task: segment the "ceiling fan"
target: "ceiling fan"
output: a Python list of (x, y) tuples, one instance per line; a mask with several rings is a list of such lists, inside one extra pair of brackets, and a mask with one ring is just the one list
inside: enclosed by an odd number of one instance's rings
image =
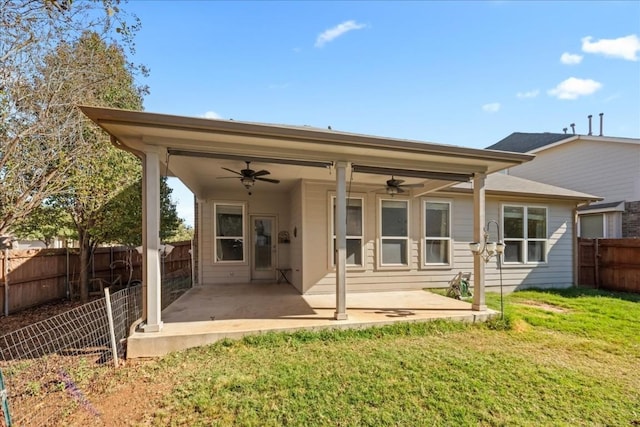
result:
[(240, 176), (236, 177), (237, 176), (229, 177), (218, 177), (218, 179), (233, 178), (239, 178), (243, 186), (248, 190), (252, 188), (256, 180), (277, 184), (281, 181), (274, 179), (266, 178), (262, 177), (271, 173), (266, 170), (255, 171), (250, 168), (250, 161), (246, 161), (246, 168), (239, 171), (240, 172), (224, 167), (221, 168), (225, 170)]
[(385, 189), (388, 195), (394, 196), (395, 194), (404, 193), (406, 188), (419, 188), (425, 186), (422, 184), (403, 184), (404, 180), (395, 179), (392, 175), (392, 178), (386, 181), (386, 187)]

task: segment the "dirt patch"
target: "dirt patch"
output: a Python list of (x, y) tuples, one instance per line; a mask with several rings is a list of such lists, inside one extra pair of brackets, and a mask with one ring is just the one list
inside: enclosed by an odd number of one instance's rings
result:
[(35, 307), (23, 310), (19, 312), (6, 316), (0, 317), (0, 336), (7, 334), (14, 331), (62, 313), (84, 304), (80, 301), (58, 300)]
[(556, 313), (567, 313), (571, 311), (564, 308), (549, 304), (536, 301), (526, 300), (528, 301), (522, 301), (517, 304), (521, 305), (530, 306), (542, 309), (543, 310)]

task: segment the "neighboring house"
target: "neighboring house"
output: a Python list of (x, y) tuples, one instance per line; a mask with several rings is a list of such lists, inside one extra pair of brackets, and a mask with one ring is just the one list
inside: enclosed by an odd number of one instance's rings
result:
[(513, 133), (487, 149), (533, 154), (537, 157), (533, 161), (509, 168), (507, 174), (597, 195), (603, 198), (601, 202), (579, 208), (579, 237), (600, 238), (640, 237), (640, 139), (585, 135), (546, 133)]
[[(471, 271), (474, 290), (472, 310), (484, 310), (485, 275), (490, 286), (499, 287), (499, 276), (510, 289), (522, 286), (569, 286), (574, 284), (574, 250), (575, 208), (598, 198), (583, 193), (496, 173), (531, 160), (530, 154), (501, 152), (354, 134), (324, 129), (193, 118), (81, 106), (84, 113), (110, 134), (115, 146), (136, 153), (143, 161), (144, 199), (143, 247), (146, 312), (145, 332), (161, 331), (158, 242), (159, 228), (159, 177), (166, 172), (178, 177), (195, 194), (196, 202), (195, 262), (199, 285), (271, 281), (284, 277), (301, 293), (336, 293), (336, 320), (346, 319), (346, 292), (444, 287), (459, 271)], [(484, 241), (484, 227), (489, 227), (490, 241), (499, 239), (494, 221), (499, 225), (501, 238), (506, 242), (505, 261), (501, 275), (494, 259), (489, 264), (469, 250), (469, 243)]]

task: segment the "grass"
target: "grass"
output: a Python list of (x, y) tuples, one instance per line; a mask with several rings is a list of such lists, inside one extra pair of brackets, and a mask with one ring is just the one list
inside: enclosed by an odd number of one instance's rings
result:
[[(173, 388), (150, 417), (149, 423), (156, 425), (258, 425), (262, 426), (389, 425), (640, 425), (640, 296), (578, 289), (559, 291), (535, 291), (517, 292), (506, 297), (504, 322), (479, 325), (440, 321), (428, 323), (407, 323), (372, 329), (267, 334), (176, 353), (144, 366), (139, 375), (171, 382)], [(487, 301), (494, 308), (499, 308), (499, 295), (488, 294)]]

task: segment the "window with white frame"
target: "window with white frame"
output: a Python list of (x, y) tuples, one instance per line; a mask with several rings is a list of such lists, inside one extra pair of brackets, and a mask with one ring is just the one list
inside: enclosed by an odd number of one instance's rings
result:
[(243, 262), (245, 259), (244, 243), (245, 239), (245, 213), (243, 204), (221, 204), (216, 203), (214, 206), (214, 231), (215, 239), (214, 254), (216, 262)]
[(424, 209), (424, 264), (428, 266), (433, 265), (450, 265), (451, 243), (451, 203), (447, 201), (434, 201), (426, 200), (423, 205)]
[[(361, 267), (363, 264), (363, 198), (347, 198), (346, 218), (347, 222), (346, 227), (346, 262), (347, 266), (357, 267)], [(333, 265), (335, 265), (336, 255), (336, 214), (336, 198), (334, 195), (332, 198), (331, 222), (332, 226), (332, 242), (333, 256), (331, 257)]]
[(504, 263), (543, 263), (547, 261), (547, 207), (541, 207), (523, 206), (503, 205), (503, 223), (505, 250), (504, 255)]
[(379, 262), (381, 266), (408, 266), (409, 257), (408, 200), (386, 200), (382, 199), (380, 202), (380, 258)]
[(583, 238), (605, 238), (605, 217), (604, 213), (599, 213), (597, 214), (587, 214), (579, 215), (579, 232), (580, 230), (579, 236)]

